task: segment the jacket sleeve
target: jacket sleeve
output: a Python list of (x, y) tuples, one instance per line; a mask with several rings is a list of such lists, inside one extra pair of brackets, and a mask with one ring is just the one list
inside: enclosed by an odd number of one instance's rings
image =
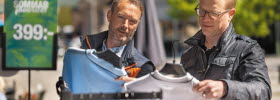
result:
[(238, 64), (240, 64), (236, 70), (237, 72), (235, 73), (238, 77), (240, 81), (232, 80), (222, 80), (227, 83), (228, 87), (228, 91), (227, 95), (223, 98), (221, 99), (230, 100), (270, 100), (271, 98), (271, 91), (270, 80), (268, 76), (268, 70), (264, 60), (265, 56), (263, 51), (260, 46), (256, 43), (252, 45), (241, 54), (240, 63)]

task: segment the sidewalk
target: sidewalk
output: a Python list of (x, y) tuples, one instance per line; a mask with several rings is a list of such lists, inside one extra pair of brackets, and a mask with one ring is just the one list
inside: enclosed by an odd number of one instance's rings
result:
[(268, 67), (268, 71), (271, 82), (272, 94), (272, 99), (270, 100), (280, 100), (280, 82), (279, 77), (280, 77), (279, 73), (279, 69), (278, 69), (280, 66), (280, 57), (271, 56), (267, 56), (269, 57), (266, 57), (266, 63)]

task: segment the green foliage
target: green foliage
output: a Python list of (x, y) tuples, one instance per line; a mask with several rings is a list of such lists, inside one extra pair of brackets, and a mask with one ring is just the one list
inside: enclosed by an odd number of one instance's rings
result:
[(198, 2), (197, 0), (167, 0), (168, 3), (171, 7), (171, 11), (170, 9), (169, 13), (173, 18), (181, 20), (186, 20), (191, 16), (195, 15), (194, 8), (197, 6)]
[[(237, 0), (236, 11), (235, 15), (232, 21), (237, 32), (238, 33), (243, 34), (249, 36), (263, 37), (268, 35), (270, 33), (269, 26), (270, 25), (277, 21), (280, 21), (280, 8), (279, 3), (280, 5), (280, 0)], [(182, 21), (186, 20), (191, 16), (196, 16), (194, 9), (197, 4), (198, 0), (167, 0), (171, 7), (170, 14), (173, 18), (178, 19)]]

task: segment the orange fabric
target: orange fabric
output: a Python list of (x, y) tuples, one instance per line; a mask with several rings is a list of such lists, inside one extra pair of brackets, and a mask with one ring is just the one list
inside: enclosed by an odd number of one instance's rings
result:
[(89, 48), (90, 49), (92, 49), (89, 42), (88, 37), (87, 35), (86, 37), (86, 41)]
[(125, 70), (129, 69), (137, 65), (137, 63), (135, 63), (129, 66), (125, 67)]
[(130, 73), (129, 76), (129, 77), (133, 77), (136, 78), (136, 77), (140, 71), (142, 69), (140, 68), (131, 68), (125, 71), (128, 71)]
[(138, 74), (140, 72), (141, 68), (131, 68), (137, 65), (137, 63), (135, 63), (129, 66), (125, 67), (125, 69), (129, 74), (130, 72), (129, 77), (134, 77), (135, 78)]

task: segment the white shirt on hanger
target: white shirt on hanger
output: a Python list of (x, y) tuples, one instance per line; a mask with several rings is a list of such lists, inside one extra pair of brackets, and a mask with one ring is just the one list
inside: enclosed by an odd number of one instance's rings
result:
[(156, 71), (150, 74), (149, 74), (137, 79), (137, 80), (131, 82), (125, 83), (124, 87), (124, 91), (127, 92), (159, 92), (161, 89), (163, 93), (163, 97), (162, 100), (205, 100), (207, 99), (203, 98), (201, 94), (197, 93), (192, 91), (192, 87), (199, 82), (198, 80), (188, 73), (185, 76), (181, 77), (168, 77), (163, 75), (156, 70)]

